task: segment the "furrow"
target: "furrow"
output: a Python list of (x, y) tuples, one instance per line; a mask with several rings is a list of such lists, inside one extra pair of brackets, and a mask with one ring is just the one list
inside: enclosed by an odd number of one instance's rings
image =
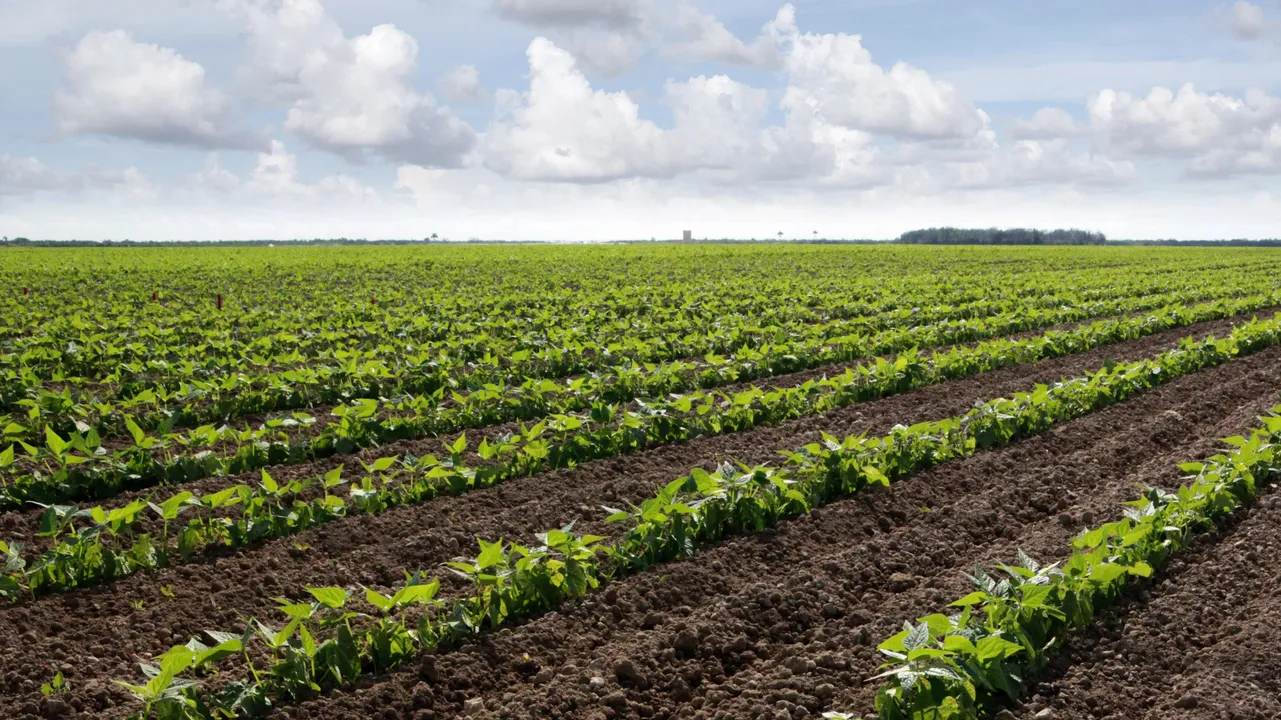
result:
[(1065, 554), (1071, 535), (1087, 523), (1111, 516), (1144, 485), (1177, 486), (1179, 461), (1213, 452), (1218, 438), (1253, 426), (1255, 415), (1272, 406), (1281, 381), (1281, 350), (1275, 349), (1179, 380), (1016, 445), (935, 468), (881, 492), (866, 493), (760, 535), (733, 539), (692, 560), (661, 567), (615, 584), (605, 594), (448, 654), (428, 658), (418, 667), (385, 675), (374, 686), (305, 704), (278, 717), (336, 720), (369, 716), (378, 709), (402, 717), (429, 710), (438, 718), (458, 716), (469, 700), (475, 717), (580, 718), (651, 716), (657, 718), (761, 718), (802, 717), (830, 709), (869, 710), (876, 685), (865, 683), (881, 662), (873, 646), (905, 618), (926, 614), (967, 591), (962, 572), (976, 564), (1003, 561), (1020, 548), (1047, 559)]
[[(4, 612), (10, 622), (29, 631), (17, 637), (6, 636), (0, 648), (6, 667), (15, 668), (6, 676), (4, 702), (20, 706), (30, 699), (31, 684), (42, 680), (39, 668), (23, 667), (21, 657), (42, 656), (70, 662), (87, 687), (101, 687), (108, 703), (119, 697), (103, 685), (104, 678), (128, 676), (134, 656), (153, 654), (206, 628), (234, 626), (242, 615), (267, 616), (274, 604), (269, 598), (307, 584), (318, 585), (392, 582), (399, 579), (401, 567), (428, 568), (456, 553), (458, 545), (473, 534), (489, 537), (520, 537), (578, 516), (584, 525), (600, 530), (597, 501), (623, 497), (639, 500), (657, 484), (686, 473), (690, 467), (732, 457), (749, 462), (769, 461), (777, 448), (795, 447), (817, 438), (819, 428), (837, 434), (886, 431), (894, 424), (954, 415), (968, 409), (974, 399), (999, 396), (1095, 369), (1105, 358), (1138, 359), (1177, 344), (1177, 332), (1025, 367), (1008, 369), (771, 428), (681, 444), (510, 483), (497, 488), (390, 513), (378, 518), (355, 518), (294, 539), (312, 548), (302, 552), (287, 542), (270, 543), (258, 551), (201, 565), (132, 578), (110, 586), (52, 597)], [(1232, 368), (1253, 368), (1268, 357), (1275, 365), (1277, 350), (1268, 352), (1178, 381), (1171, 386), (1185, 385), (1191, 378), (1218, 377)], [(1222, 335), (1225, 327), (1199, 329)], [(160, 589), (172, 587), (173, 598), (166, 598)]]

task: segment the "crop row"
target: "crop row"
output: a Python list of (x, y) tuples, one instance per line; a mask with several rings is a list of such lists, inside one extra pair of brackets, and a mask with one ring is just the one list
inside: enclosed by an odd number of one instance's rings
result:
[[(1062, 287), (1091, 287), (1105, 269), (1115, 278), (1139, 272), (1157, 276), (1174, 268), (1196, 272), (1262, 268), (1274, 261), (1261, 255), (1126, 256), (1115, 251), (1063, 253), (1040, 251), (1037, 266), (1023, 266), (991, 253), (923, 253), (894, 248), (635, 249), (543, 250), (453, 249), (363, 251), (359, 259), (349, 253), (308, 250), (253, 250), (231, 256), (196, 252), (97, 253), (80, 251), (8, 251), (11, 271), (0, 285), (0, 339), (47, 335), (69, 342), (84, 332), (130, 336), (156, 326), (173, 330), (181, 342), (198, 344), (205, 337), (252, 337), (294, 327), (359, 328), (370, 321), (432, 315), (460, 321), (512, 317), (528, 321), (545, 314), (654, 317), (673, 309), (685, 314), (707, 310), (722, 298), (743, 306), (747, 314), (792, 305), (840, 316), (848, 307), (895, 297), (946, 298), (958, 302), (997, 296), (1012, 297), (1022, 286), (1045, 279)], [(648, 269), (661, 265), (665, 272), (638, 285), (618, 281), (635, 278), (637, 260)], [(205, 313), (216, 293), (231, 290), (226, 314)], [(276, 303), (281, 287), (288, 287), (293, 303)], [(608, 255), (633, 256), (610, 263)], [(771, 272), (781, 265), (793, 272)]]
[[(443, 390), (514, 384), (526, 378), (556, 378), (579, 373), (635, 374), (644, 371), (643, 363), (674, 361), (679, 370), (685, 357), (730, 354), (719, 363), (756, 370), (756, 376), (840, 360), (841, 350), (874, 334), (896, 329), (955, 327), (1041, 309), (1044, 323), (1068, 322), (1111, 314), (1141, 311), (1167, 304), (1251, 295), (1276, 289), (1275, 275), (1262, 273), (1233, 283), (1221, 277), (1199, 285), (1114, 287), (1087, 303), (1070, 303), (1061, 295), (900, 310), (817, 324), (776, 323), (765, 317), (721, 316), (714, 325), (690, 334), (671, 327), (647, 341), (638, 327), (628, 328), (635, 334), (614, 338), (595, 327), (590, 338), (549, 338), (532, 331), (507, 343), (467, 326), (451, 325), (450, 334), (426, 345), (400, 338), (401, 350), (339, 348), (329, 355), (303, 357), (298, 334), (280, 333), (276, 339), (288, 349), (256, 349), (248, 358), (220, 358), (205, 345), (194, 346), (200, 360), (118, 358), (112, 375), (83, 384), (68, 376), (53, 384), (30, 366), (0, 371), (0, 410), (26, 411), (26, 426), (50, 423), (62, 434), (88, 424), (102, 435), (123, 434), (125, 414), (145, 429), (213, 423), (247, 415), (338, 403), (354, 398), (428, 394)], [(788, 359), (820, 355), (808, 365)], [(92, 339), (80, 338), (81, 349), (94, 346)], [(1034, 328), (1038, 319), (1030, 318), (1021, 324)]]
[[(262, 379), (241, 374), (208, 381), (184, 381), (173, 391), (147, 389), (118, 404), (78, 399), (66, 387), (60, 392), (41, 391), (16, 403), (29, 409), (20, 423), (0, 415), (6, 439), (31, 441), (45, 426), (64, 436), (93, 429), (101, 439), (133, 434), (132, 426), (163, 435), (183, 427), (194, 427), (250, 414), (349, 403), (358, 398), (404, 398), (404, 402), (433, 405), (453, 401), (445, 412), (467, 419), (440, 431), (445, 432), (515, 420), (531, 420), (555, 412), (573, 412), (597, 402), (620, 402), (759, 379), (911, 348), (924, 349), (1107, 316), (1139, 312), (1208, 299), (1249, 296), (1240, 288), (1218, 288), (1109, 301), (1078, 308), (1021, 309), (986, 317), (901, 328), (848, 328), (844, 334), (739, 345), (732, 356), (708, 355), (701, 360), (671, 362), (655, 365), (616, 364), (606, 371), (564, 380), (540, 379), (534, 367), (523, 363), (525, 353), (516, 353), (507, 367), (494, 363), (456, 365), (434, 359), (391, 368), (382, 363), (350, 361), (338, 367), (292, 370)], [(1281, 302), (1273, 279), (1250, 289), (1270, 292)], [(303, 423), (313, 419), (304, 411), (293, 418)]]
[[(338, 370), (338, 382), (347, 373), (374, 383), (381, 394), (396, 392), (389, 379), (480, 365), (475, 383), (508, 382), (521, 377), (555, 377), (631, 362), (651, 362), (728, 352), (766, 342), (815, 340), (858, 330), (839, 322), (811, 326), (811, 318), (792, 323), (738, 293), (725, 292), (694, 303), (699, 315), (712, 320), (692, 323), (682, 315), (669, 320), (647, 316), (642, 320), (629, 318), (615, 330), (607, 319), (567, 312), (552, 302), (545, 320), (575, 328), (570, 334), (549, 333), (541, 324), (517, 319), (515, 335), (487, 325), (510, 312), (492, 313), (476, 323), (450, 315), (391, 313), (377, 321), (358, 324), (368, 343), (352, 347), (339, 314), (324, 318), (315, 332), (317, 317), (298, 323), (289, 320), (243, 347), (224, 349), (216, 341), (178, 337), (176, 329), (150, 329), (146, 321), (119, 330), (100, 330), (75, 315), (71, 334), (49, 331), (48, 347), (28, 348), (0, 342), (0, 362), (15, 365), (0, 370), (0, 410), (20, 401), (33, 401), (50, 412), (122, 403), (140, 396), (143, 406), (170, 394), (178, 404), (257, 388), (260, 374), (278, 386), (293, 387), (309, 382), (309, 371)], [(1218, 297), (1257, 291), (1275, 276), (1275, 268), (1246, 266), (1226, 272), (1183, 267), (1178, 279), (1149, 270), (1099, 286), (1097, 278), (1076, 278), (1069, 285), (1095, 288), (1064, 293), (1055, 276), (1032, 276), (1030, 289), (1003, 275), (1007, 288), (985, 287), (987, 294), (947, 296), (942, 306), (932, 308), (929, 294), (916, 295), (908, 282), (874, 309), (875, 320), (860, 312), (851, 318), (875, 321), (874, 329), (978, 317), (1011, 308), (1074, 306), (1192, 289), (1202, 297), (1218, 288)], [(100, 368), (81, 368), (91, 379), (78, 379), (75, 367), (44, 368), (45, 363), (63, 361)], [(134, 333), (150, 333), (155, 337), (137, 338)], [(94, 424), (88, 416), (72, 418)]]
[[(831, 378), (812, 380), (795, 387), (764, 390), (755, 387), (733, 394), (702, 390), (665, 400), (636, 402), (633, 410), (596, 400), (584, 414), (554, 413), (534, 425), (500, 437), (483, 439), (475, 452), (490, 463), (474, 473), (487, 483), (700, 436), (725, 434), (784, 421), (997, 368), (1028, 363), (1274, 305), (1277, 299), (1267, 297), (1166, 309), (1148, 316), (1108, 320), (1020, 340), (999, 339), (934, 353), (927, 359), (912, 351), (900, 353), (893, 362), (881, 358)], [(92, 431), (65, 438), (46, 428), (46, 443), (39, 448), (18, 440), (25, 454), (17, 457), (13, 445), (0, 453), (0, 467), (13, 466), (22, 472), (0, 478), (9, 505), (109, 497), (124, 489), (243, 472), (271, 465), (291, 464), (397, 440), (437, 435), (449, 427), (434, 407), (415, 408), (416, 416), (379, 419), (374, 400), (334, 409), (339, 421), (314, 438), (298, 444), (276, 441), (266, 432), (202, 429), (178, 437), (177, 447), (211, 447), (193, 454), (170, 454), (174, 447), (134, 429), (134, 446), (108, 453)], [(216, 455), (211, 449), (221, 442), (235, 442), (237, 449), (233, 455)], [(453, 454), (462, 457), (467, 441)]]
[(1072, 632), (1090, 624), (1098, 611), (1123, 596), (1134, 578), (1148, 578), (1196, 535), (1256, 497), (1260, 484), (1281, 469), (1276, 443), (1281, 437), (1280, 405), (1247, 437), (1226, 438), (1232, 449), (1203, 461), (1179, 466), (1191, 475), (1190, 481), (1173, 493), (1150, 487), (1138, 500), (1127, 503), (1121, 519), (1081, 533), (1072, 541), (1072, 554), (1066, 562), (1043, 565), (1020, 551), (1017, 563), (986, 570), (977, 567), (972, 577), (976, 590), (951, 604), (954, 614), (935, 614), (905, 624), (903, 631), (883, 642), (878, 649), (889, 658), (878, 677), (886, 679), (874, 703), (880, 720), (944, 717), (959, 720), (977, 720), (997, 711), (1002, 700), (1017, 701), (1028, 681), (1040, 672)]
[[(318, 477), (278, 484), (265, 472), (258, 486), (236, 485), (198, 498), (184, 491), (158, 502), (136, 501), (115, 509), (50, 505), (42, 515), (40, 533), (55, 545), (21, 577), (15, 577), (7, 592), (13, 596), (51, 592), (108, 581), (144, 568), (161, 567), (188, 560), (210, 546), (238, 547), (270, 538), (290, 535), (351, 513), (377, 513), (391, 507), (424, 502), (445, 493), (456, 494), (606, 453), (628, 450), (619, 444), (627, 439), (659, 442), (681, 437), (666, 411), (649, 416), (665, 421), (667, 436), (654, 435), (665, 428), (648, 428), (642, 420), (620, 423), (621, 438), (586, 429), (582, 435), (569, 435), (578, 419), (563, 415), (552, 419), (553, 444), (544, 441), (542, 424), (491, 444), (485, 439), (477, 449), (480, 460), (498, 462), (472, 468), (465, 463), (466, 437), (461, 437), (448, 446), (449, 458), (386, 457), (365, 466), (366, 474), (350, 488), (350, 501), (336, 494), (347, 482), (341, 468)], [(1131, 337), (1135, 328), (1164, 326), (1150, 321), (1130, 320), (1128, 325), (1102, 324), (1081, 328), (1075, 336), (1023, 340), (1017, 350), (1007, 342), (986, 343), (933, 357), (927, 364), (905, 355), (893, 363), (881, 361), (858, 372), (819, 382), (813, 387), (831, 389), (839, 404), (864, 400), (991, 369), (991, 363), (1031, 362), (1050, 355), (1076, 351), (1115, 339)], [(750, 394), (719, 413), (715, 406), (701, 413), (686, 405), (685, 414), (695, 413), (704, 421), (724, 415), (715, 425), (703, 425), (703, 433), (723, 428), (728, 417), (730, 429), (745, 429), (753, 423), (772, 420), (765, 406), (766, 417), (741, 417), (733, 411), (766, 401)], [(804, 389), (791, 391), (809, 406), (777, 400), (771, 404), (789, 415), (799, 408), (817, 412), (834, 406)], [(595, 408), (592, 418), (601, 422), (612, 409)]]
[[(323, 307), (298, 315), (251, 308), (247, 322), (257, 328), (246, 335), (244, 323), (210, 325), (194, 315), (188, 323), (159, 323), (164, 307), (147, 303), (158, 310), (124, 324), (101, 324), (104, 311), (49, 320), (35, 333), (6, 339), (0, 369), (29, 370), (44, 378), (111, 377), (122, 363), (146, 365), (149, 360), (177, 366), (189, 360), (198, 367), (277, 357), (291, 364), (306, 355), (324, 358), (339, 350), (347, 352), (388, 348), (389, 341), (412, 347), (470, 338), (492, 344), (493, 355), (537, 347), (625, 343), (732, 331), (733, 323), (813, 323), (891, 311), (911, 301), (913, 307), (986, 301), (996, 298), (1019, 302), (1054, 294), (1065, 301), (1092, 296), (1089, 292), (1065, 292), (1062, 288), (1098, 285), (1097, 278), (1032, 275), (1020, 280), (985, 268), (977, 278), (961, 273), (943, 280), (920, 275), (892, 281), (895, 293), (866, 281), (828, 278), (826, 292), (791, 281), (768, 294), (750, 285), (712, 283), (700, 288), (669, 285), (647, 288), (626, 287), (578, 294), (472, 295), (438, 291), (405, 303), (379, 303), (375, 297), (361, 298), (347, 311)], [(1138, 279), (1149, 287), (1173, 287), (1178, 284), (1148, 268), (1138, 268), (1135, 279), (1123, 279), (1122, 286)], [(1210, 269), (1203, 273), (1205, 282), (1233, 283), (1234, 274)], [(483, 355), (484, 345), (468, 344), (458, 350)], [(1253, 267), (1240, 267), (1241, 276), (1259, 274)]]
[[(272, 703), (313, 697), (325, 688), (351, 683), (361, 675), (400, 665), (424, 650), (450, 645), (518, 617), (555, 608), (568, 599), (582, 597), (607, 582), (659, 563), (690, 555), (728, 535), (754, 532), (833, 500), (984, 449), (1004, 445), (1187, 374), (1281, 343), (1281, 318), (1238, 326), (1229, 339), (1192, 341), (1145, 361), (1113, 365), (1083, 377), (985, 403), (958, 417), (899, 428), (880, 438), (850, 437), (840, 441), (830, 437), (790, 454), (783, 469), (724, 465), (715, 473), (697, 470), (672, 482), (639, 506), (611, 512), (610, 521), (630, 525), (614, 544), (594, 536), (577, 537), (570, 526), (540, 534), (535, 547), (481, 540), (479, 556), (448, 562), (445, 568), (469, 581), (471, 591), (450, 599), (439, 598), (440, 580), (417, 573), (388, 595), (365, 587), (362, 599), (343, 588), (307, 588), (304, 601), (280, 601), (286, 624), (281, 629), (252, 619), (240, 633), (206, 632), (208, 643), (198, 639), (173, 648), (143, 668), (150, 679), (143, 685), (126, 685), (145, 705), (136, 718), (205, 718), (256, 714)], [(203, 693), (198, 680), (234, 660), (241, 680)]]

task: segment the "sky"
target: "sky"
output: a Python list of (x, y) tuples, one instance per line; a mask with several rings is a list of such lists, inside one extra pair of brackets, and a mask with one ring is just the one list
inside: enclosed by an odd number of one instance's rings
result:
[(688, 228), (696, 238), (886, 238), (928, 226), (1081, 228), (1129, 239), (1281, 238), (1281, 0), (1060, 0), (500, 0), (0, 0), (0, 236), (49, 239), (188, 240), (338, 237), (580, 241), (677, 237)]

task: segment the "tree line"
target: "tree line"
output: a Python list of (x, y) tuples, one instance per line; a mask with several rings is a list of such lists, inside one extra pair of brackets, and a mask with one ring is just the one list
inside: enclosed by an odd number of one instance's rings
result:
[(1013, 229), (967, 229), (951, 227), (939, 227), (902, 233), (897, 242), (907, 244), (972, 245), (1102, 245), (1108, 243), (1105, 234), (1075, 229), (1060, 229), (1049, 231), (1019, 228)]

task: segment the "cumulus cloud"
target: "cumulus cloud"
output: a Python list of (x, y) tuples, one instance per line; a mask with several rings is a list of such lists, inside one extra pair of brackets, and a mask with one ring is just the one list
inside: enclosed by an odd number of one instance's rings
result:
[(448, 72), (438, 80), (438, 86), (444, 98), (452, 102), (478, 102), (486, 100), (488, 96), (480, 84), (480, 77), (478, 69), (470, 65), (461, 65)]
[(0, 195), (24, 195), (41, 191), (62, 188), (67, 186), (70, 179), (51, 170), (38, 160), (34, 158), (13, 157), (7, 154), (0, 154)]
[[(485, 167), (508, 180), (589, 184), (644, 178), (669, 178), (691, 173), (718, 185), (795, 181), (812, 186), (853, 188), (886, 185), (945, 187), (993, 187), (1003, 184), (1052, 183), (1084, 184), (1126, 182), (1136, 174), (1133, 163), (1098, 153), (1075, 153), (1064, 138), (1080, 136), (1084, 129), (1064, 111), (1046, 109), (1020, 125), (1022, 140), (1006, 147), (1000, 143), (988, 117), (946, 85), (915, 69), (885, 71), (874, 65), (855, 36), (799, 34), (787, 8), (766, 31), (780, 38), (789, 87), (778, 104), (783, 113), (781, 124), (769, 125), (770, 93), (719, 75), (667, 82), (663, 99), (673, 118), (669, 128), (645, 118), (635, 100), (625, 93), (594, 89), (571, 53), (546, 38), (535, 39), (527, 50), (531, 82), (526, 92), (499, 91), (499, 115), (486, 131), (479, 153)], [(870, 109), (857, 106), (856, 98), (881, 106)]]
[(631, 71), (653, 42), (651, 32), (644, 27), (620, 31), (603, 31), (592, 29), (582, 29), (568, 32), (565, 43), (582, 66), (599, 76), (612, 77)]
[(494, 0), (493, 8), (502, 18), (535, 26), (564, 28), (569, 27), (595, 26), (615, 30), (630, 28), (641, 23), (651, 8), (651, 0)]
[(561, 47), (569, 50), (583, 67), (597, 76), (615, 76), (633, 69), (640, 57), (658, 41), (665, 16), (658, 12), (653, 0), (492, 0), (492, 10), (502, 18), (551, 32), (552, 37)]
[(667, 83), (664, 99), (673, 116), (673, 127), (665, 129), (641, 117), (640, 108), (629, 95), (594, 89), (578, 67), (573, 55), (542, 37), (529, 46), (530, 88), (522, 94), (504, 90), (499, 96), (501, 115), (486, 132), (482, 152), (485, 166), (503, 176), (517, 180), (595, 183), (631, 178), (667, 178), (686, 173), (702, 173), (719, 182), (738, 183), (831, 175), (842, 161), (847, 165), (855, 155), (866, 154), (871, 135), (830, 125), (804, 104), (790, 110), (783, 126), (760, 127), (769, 109), (769, 93), (720, 75)]
[(666, 88), (666, 102), (673, 112), (674, 128), (667, 135), (668, 144), (681, 149), (681, 163), (690, 168), (731, 169), (759, 150), (760, 122), (769, 109), (768, 92), (734, 81), (723, 75), (710, 77), (700, 76), (681, 83), (669, 82)]
[(1138, 174), (1131, 161), (1116, 160), (1095, 153), (1074, 153), (1065, 139), (1048, 140), (1019, 140), (1009, 147), (995, 151), (984, 161), (958, 164), (951, 166), (957, 186), (968, 188), (983, 188), (1046, 183), (1111, 185), (1131, 182)]
[(209, 155), (202, 170), (193, 177), (193, 184), (197, 190), (208, 196), (232, 196), (248, 202), (272, 202), (284, 199), (305, 199), (353, 202), (376, 199), (377, 194), (355, 178), (341, 174), (330, 175), (313, 184), (300, 181), (297, 156), (288, 152), (281, 141), (273, 141), (269, 152), (259, 153), (256, 167), (243, 179), (225, 169), (216, 154)]
[(78, 196), (90, 194), (103, 198), (119, 200), (151, 200), (158, 196), (158, 189), (141, 171), (132, 166), (122, 170), (113, 170), (90, 164), (81, 171), (68, 173), (56, 172), (33, 157), (19, 158), (0, 153), (0, 196), (23, 196), (46, 192)]
[(506, 114), (486, 132), (483, 153), (486, 165), (502, 175), (529, 180), (552, 180), (578, 182), (599, 182), (639, 175), (668, 175), (662, 131), (652, 122), (639, 118), (639, 107), (624, 93), (610, 93), (593, 89), (577, 66), (573, 56), (547, 39), (537, 38), (526, 50), (530, 69), (530, 88), (522, 97), (508, 91), (499, 98)]
[(160, 189), (136, 167), (131, 166), (123, 170), (115, 170), (91, 165), (78, 180), (77, 186), (104, 192), (115, 199), (132, 201), (153, 200), (160, 196)]
[(70, 133), (94, 133), (161, 143), (202, 147), (245, 148), (262, 145), (261, 141), (246, 134), (230, 130), (227, 123), (229, 103), (223, 94), (207, 85), (205, 69), (169, 48), (137, 41), (125, 30), (109, 32), (95, 31), (85, 35), (67, 57), (65, 85), (54, 95), (54, 110), (63, 131)]
[(681, 40), (665, 46), (665, 52), (674, 56), (775, 70), (781, 68), (781, 57), (775, 40), (767, 30), (750, 43), (746, 43), (728, 30), (718, 19), (691, 6), (683, 5), (678, 9), (675, 23)]
[(476, 142), (473, 129), (436, 102), (432, 95), (418, 92), (414, 84), (418, 68), (418, 44), (412, 37), (392, 25), (375, 26), (369, 33), (349, 38), (316, 0), (223, 0), (223, 5), (237, 13), (247, 24), (254, 55), (254, 72), (266, 79), (264, 90), (274, 98), (290, 104), (284, 128), (317, 146), (356, 160), (371, 152), (391, 159), (427, 166), (457, 167)]
[(1092, 127), (1108, 151), (1122, 154), (1190, 158), (1189, 172), (1209, 176), (1245, 173), (1275, 172), (1280, 169), (1281, 100), (1258, 90), (1247, 91), (1243, 98), (1198, 92), (1192, 85), (1185, 85), (1176, 92), (1160, 87), (1152, 89), (1146, 97), (1137, 97), (1125, 92), (1104, 89), (1087, 103)]
[(1082, 125), (1067, 111), (1057, 108), (1041, 108), (1029, 119), (1019, 118), (1015, 120), (1010, 132), (1016, 139), (1050, 139), (1079, 137), (1087, 133), (1089, 129)]
[(828, 122), (855, 130), (906, 137), (960, 138), (974, 135), (985, 128), (984, 118), (972, 102), (951, 84), (933, 78), (926, 72), (901, 62), (887, 69), (875, 64), (858, 35), (801, 33), (797, 28), (794, 7), (786, 5), (769, 28), (783, 50), (783, 66), (788, 76), (785, 102), (792, 105), (809, 104)]
[(1262, 7), (1248, 0), (1237, 0), (1230, 10), (1229, 25), (1234, 34), (1243, 39), (1249, 40), (1258, 39), (1263, 33), (1265, 22)]

